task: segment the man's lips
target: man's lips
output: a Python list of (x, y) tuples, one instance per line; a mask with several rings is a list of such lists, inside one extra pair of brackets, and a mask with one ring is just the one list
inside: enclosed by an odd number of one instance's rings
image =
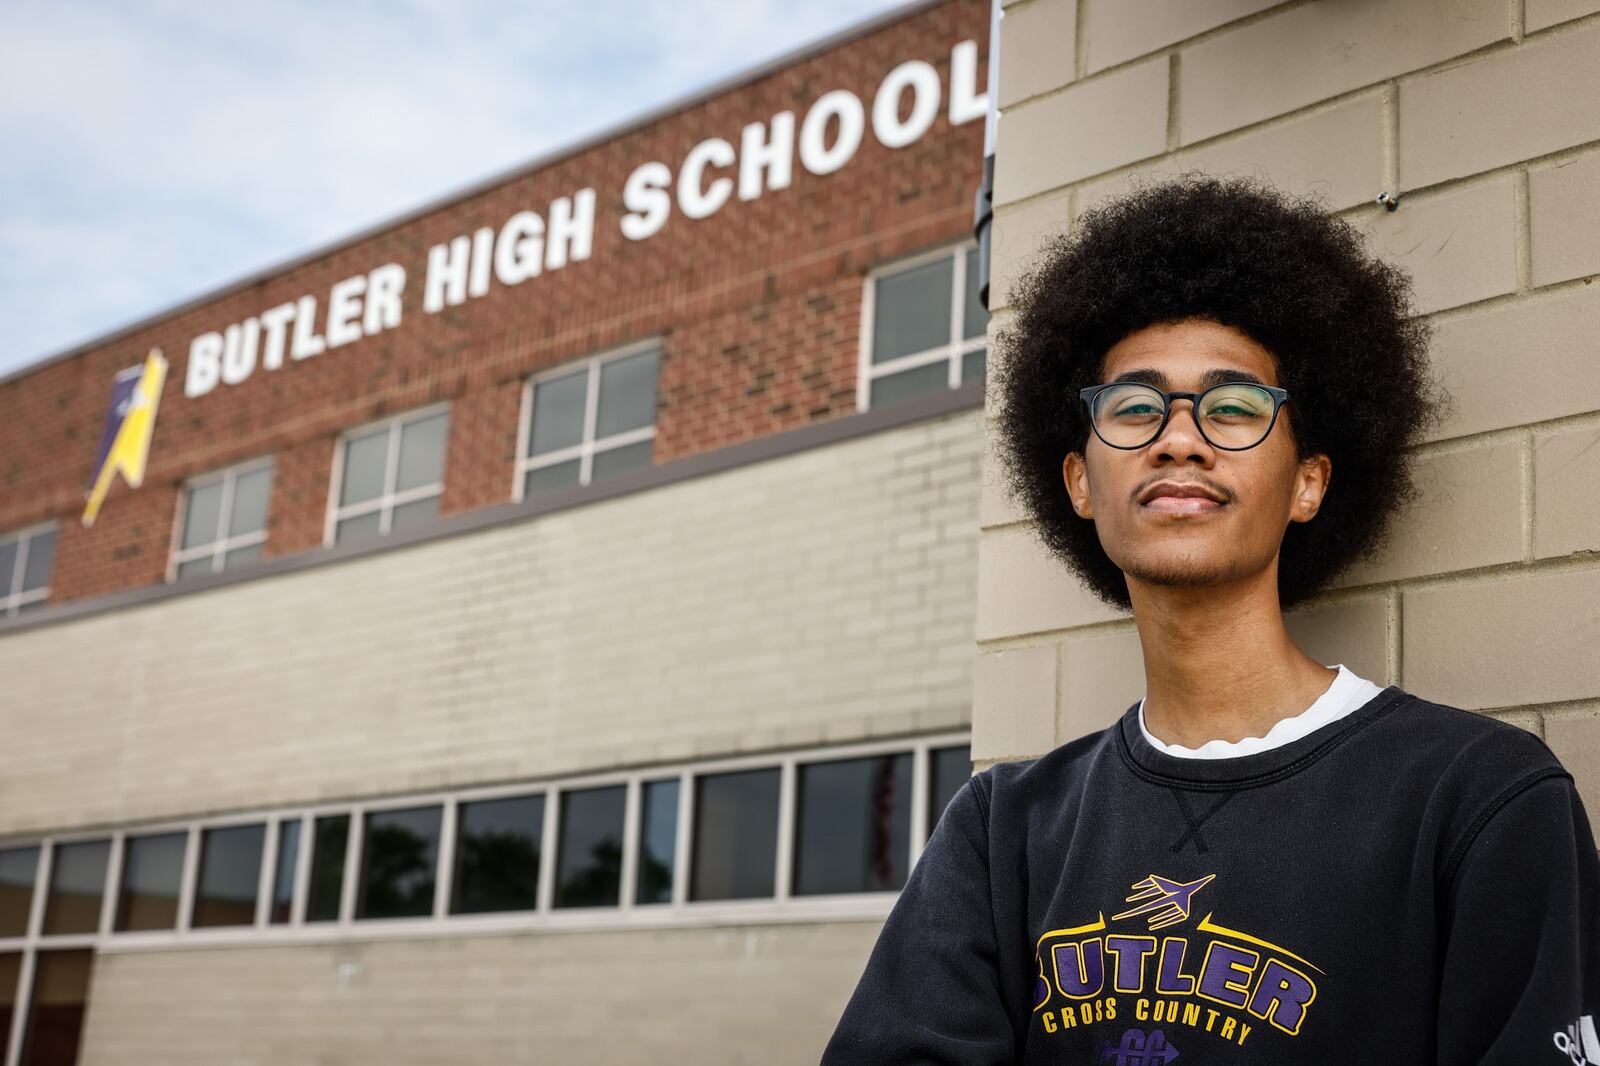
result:
[(1194, 514), (1220, 510), (1223, 504), (1205, 497), (1193, 496), (1186, 497), (1158, 496), (1140, 506), (1153, 511), (1176, 514)]

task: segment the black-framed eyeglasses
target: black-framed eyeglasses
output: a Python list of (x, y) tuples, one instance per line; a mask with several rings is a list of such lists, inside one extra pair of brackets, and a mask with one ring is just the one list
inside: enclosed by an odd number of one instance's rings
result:
[(1171, 417), (1173, 400), (1189, 399), (1201, 435), (1214, 447), (1225, 450), (1245, 450), (1257, 446), (1269, 435), (1289, 394), (1282, 388), (1246, 382), (1222, 382), (1201, 392), (1165, 391), (1144, 383), (1124, 381), (1098, 384), (1079, 390), (1095, 434), (1109, 446), (1121, 449), (1140, 449), (1158, 438)]

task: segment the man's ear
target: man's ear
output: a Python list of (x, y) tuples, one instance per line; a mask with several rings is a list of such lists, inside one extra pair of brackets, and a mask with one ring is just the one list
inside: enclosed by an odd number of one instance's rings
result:
[(1063, 460), (1063, 479), (1074, 510), (1080, 518), (1093, 519), (1086, 464), (1083, 456), (1076, 452), (1069, 452)]
[(1326, 455), (1318, 454), (1301, 461), (1297, 469), (1291, 517), (1292, 521), (1307, 522), (1316, 516), (1331, 479), (1332, 462)]

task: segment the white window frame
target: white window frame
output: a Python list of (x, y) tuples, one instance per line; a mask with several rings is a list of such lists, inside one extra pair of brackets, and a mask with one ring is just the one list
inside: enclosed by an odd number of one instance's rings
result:
[(0, 545), (16, 541), (19, 546), (7, 587), (8, 593), (0, 597), (0, 617), (10, 617), (19, 613), (23, 606), (48, 599), (53, 574), (48, 576), (45, 584), (39, 588), (25, 592), (18, 590), (26, 569), (27, 558), (33, 537), (49, 532), (57, 532), (56, 545), (58, 551), (60, 544), (58, 525), (53, 519), (10, 531), (0, 536)]
[[(323, 543), (325, 547), (334, 546), (337, 526), (340, 521), (374, 512), (380, 513), (379, 536), (387, 536), (391, 532), (393, 511), (396, 507), (434, 496), (443, 496), (444, 480), (398, 492), (394, 491), (398, 473), (401, 427), (406, 423), (422, 420), (442, 412), (448, 415), (442, 469), (448, 470), (450, 428), (448, 420), (450, 404), (448, 400), (413, 409), (388, 417), (348, 428), (340, 433), (334, 451)], [(368, 435), (381, 427), (387, 427), (389, 437), (383, 493), (372, 499), (344, 506), (338, 503), (342, 489), (344, 461), (349, 440)]]
[[(594, 438), (598, 412), (601, 364), (634, 356), (653, 349), (664, 351), (664, 340), (658, 336), (600, 352), (530, 375), (523, 383), (513, 477), (512, 500), (519, 503), (524, 500), (526, 475), (532, 470), (569, 462), (575, 458), (580, 460), (578, 486), (591, 484), (593, 456), (597, 453), (654, 439), (657, 435), (654, 415), (648, 426), (609, 435), (598, 440)], [(527, 456), (532, 430), (534, 387), (542, 382), (564, 378), (581, 370), (587, 373), (583, 430), (579, 443), (534, 457)], [(659, 365), (658, 361), (657, 397), (659, 397)]]
[[(969, 239), (882, 264), (869, 271), (864, 282), (858, 363), (857, 411), (870, 410), (871, 388), (873, 380), (944, 360), (949, 362), (946, 381), (949, 388), (960, 387), (962, 356), (988, 347), (987, 334), (963, 340), (966, 293), (966, 255), (978, 246)], [(882, 278), (937, 261), (943, 258), (953, 259), (951, 316), (947, 343), (878, 363), (872, 362), (877, 282)]]
[(272, 481), (269, 477), (266, 525), (259, 531), (236, 536), (219, 529), (223, 534), (219, 539), (185, 549), (181, 547), (189, 500), (193, 492), (219, 480), (223, 480), (223, 492), (220, 507), (221, 526), (225, 528), (231, 523), (234, 486), (239, 476), (274, 467), (274, 457), (269, 454), (195, 477), (184, 483), (178, 497), (168, 557), (167, 583), (177, 582), (179, 568), (183, 563), (212, 555), (212, 574), (220, 572), (226, 556), (230, 551), (265, 543), (271, 516)]
[[(19, 986), (18, 1017), (26, 1018), (35, 951), (88, 946), (102, 953), (229, 945), (305, 943), (433, 936), (499, 935), (534, 930), (567, 931), (716, 926), (754, 922), (786, 923), (885, 918), (900, 894), (894, 890), (795, 896), (790, 890), (799, 765), (905, 752), (912, 755), (909, 875), (927, 842), (932, 749), (971, 744), (971, 730), (961, 729), (917, 736), (874, 740), (788, 752), (741, 755), (684, 764), (609, 771), (472, 788), (250, 812), (0, 841), (0, 849), (39, 847), (27, 935), (0, 940), (0, 953), (22, 952), (24, 983)], [(688, 892), (692, 856), (695, 779), (699, 776), (748, 769), (778, 769), (781, 777), (773, 896), (749, 899), (689, 901)], [(450, 915), (459, 807), (464, 803), (534, 794), (545, 796), (536, 905), (530, 910)], [(366, 815), (380, 811), (431, 806), (442, 808), (432, 913), (423, 917), (355, 919)], [(554, 908), (553, 890), (559, 847), (559, 804), (564, 791), (607, 785), (626, 786), (620, 898), (616, 906)], [(266, 826), (253, 924), (193, 928), (203, 836), (206, 830), (256, 824)], [(187, 832), (177, 923), (173, 930), (112, 931), (122, 885), (123, 853), (127, 837)], [(55, 849), (66, 843), (104, 840), (110, 844), (97, 933), (42, 935)], [(679, 786), (671, 902), (637, 904), (634, 898), (644, 782), (676, 778)], [(350, 817), (339, 913), (335, 921), (306, 922), (315, 818), (342, 814)], [(270, 923), (280, 824), (301, 821), (289, 923)]]

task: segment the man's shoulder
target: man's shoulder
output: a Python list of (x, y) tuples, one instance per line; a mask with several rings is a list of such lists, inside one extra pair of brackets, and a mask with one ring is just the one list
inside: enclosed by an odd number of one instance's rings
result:
[(1458, 777), (1491, 787), (1498, 781), (1509, 785), (1524, 775), (1567, 773), (1555, 754), (1538, 734), (1510, 720), (1432, 700), (1408, 692), (1387, 715), (1379, 717), (1368, 746), (1385, 752), (1405, 764), (1408, 771), (1427, 774), (1436, 780)]
[(1112, 744), (1118, 723), (1114, 722), (1105, 728), (1060, 744), (1045, 754), (1032, 758), (1008, 760), (995, 763), (974, 775), (974, 788), (981, 802), (987, 806), (997, 795), (1011, 798), (1034, 797), (1049, 797), (1055, 802), (1069, 799), (1087, 778), (1096, 763), (1113, 755)]

